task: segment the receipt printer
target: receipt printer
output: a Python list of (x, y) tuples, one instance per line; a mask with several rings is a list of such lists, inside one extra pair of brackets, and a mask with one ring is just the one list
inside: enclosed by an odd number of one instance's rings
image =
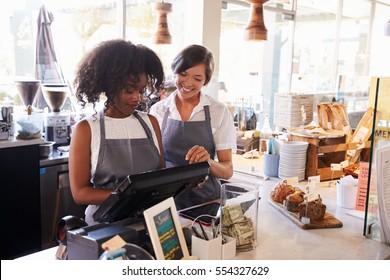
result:
[(68, 260), (98, 260), (104, 251), (102, 247), (102, 244), (118, 234), (125, 242), (137, 244), (138, 242), (138, 232), (134, 229), (122, 225), (114, 224), (104, 224), (106, 223), (74, 229), (67, 232), (67, 240)]

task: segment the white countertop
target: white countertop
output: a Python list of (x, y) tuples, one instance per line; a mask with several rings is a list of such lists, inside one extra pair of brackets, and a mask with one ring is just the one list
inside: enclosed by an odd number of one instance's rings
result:
[(7, 140), (0, 140), (0, 149), (5, 148), (9, 148), (22, 146), (33, 145), (37, 145), (45, 142), (46, 141), (42, 138), (35, 139), (25, 140), (16, 139), (15, 137), (11, 137)]

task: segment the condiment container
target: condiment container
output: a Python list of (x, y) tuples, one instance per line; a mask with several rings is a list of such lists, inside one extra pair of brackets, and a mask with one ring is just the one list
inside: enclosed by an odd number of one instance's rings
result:
[(39, 145), (39, 154), (41, 158), (46, 158), (53, 154), (53, 145), (56, 143), (52, 141), (47, 141)]

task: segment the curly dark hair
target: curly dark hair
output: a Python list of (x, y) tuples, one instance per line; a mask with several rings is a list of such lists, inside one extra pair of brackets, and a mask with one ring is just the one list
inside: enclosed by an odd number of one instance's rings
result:
[(148, 78), (147, 92), (151, 93), (159, 91), (163, 85), (164, 79), (164, 71), (161, 61), (155, 52), (147, 47), (140, 44), (136, 45), (131, 42), (120, 39), (115, 39), (102, 42), (95, 48), (90, 51), (80, 62), (74, 82), (76, 90), (75, 96), (83, 108), (88, 103), (92, 103), (94, 108), (99, 99), (99, 96), (104, 93), (107, 98), (104, 109), (108, 109), (113, 103), (113, 99), (124, 87), (127, 81), (131, 78), (136, 82), (140, 74), (145, 73)]
[(199, 64), (205, 64), (206, 68), (206, 73), (205, 85), (207, 85), (211, 79), (213, 74), (214, 68), (214, 61), (212, 53), (206, 48), (200, 45), (190, 45), (182, 50), (174, 59), (171, 65), (171, 68), (174, 74), (178, 74), (182, 72)]

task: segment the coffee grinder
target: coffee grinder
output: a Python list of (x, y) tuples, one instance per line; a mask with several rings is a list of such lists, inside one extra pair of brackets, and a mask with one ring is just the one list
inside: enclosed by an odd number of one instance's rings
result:
[(27, 77), (21, 77), (14, 81), (15, 86), (21, 98), (23, 103), (26, 107), (24, 114), (18, 116), (25, 121), (33, 123), (42, 133), (44, 130), (44, 119), (43, 110), (35, 107), (32, 105), (35, 98), (41, 85), (41, 81), (32, 77), (31, 78)]
[(37, 93), (40, 86), (40, 80), (32, 79), (28, 79), (24, 80), (15, 80), (14, 83), (19, 93), (24, 105), (25, 105), (27, 109), (30, 105), (31, 107), (35, 98)]
[(43, 96), (51, 111), (46, 115), (44, 120), (45, 132), (45, 139), (48, 141), (53, 141), (56, 143), (55, 146), (68, 145), (70, 138), (70, 114), (66, 112), (61, 111), (63, 107), (67, 97), (69, 89), (67, 84), (43, 84), (41, 85)]

